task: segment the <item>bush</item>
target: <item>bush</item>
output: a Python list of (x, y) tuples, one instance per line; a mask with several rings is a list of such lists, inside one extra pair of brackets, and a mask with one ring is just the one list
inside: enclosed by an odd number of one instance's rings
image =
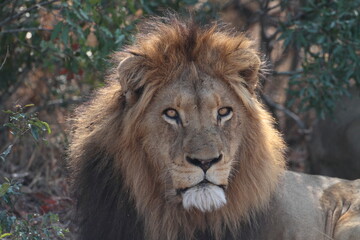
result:
[[(115, 50), (119, 49), (124, 43), (131, 41), (131, 35), (134, 31), (136, 22), (145, 14), (155, 14), (165, 9), (183, 10), (198, 3), (198, 0), (165, 0), (159, 1), (137, 0), (86, 0), (82, 1), (78, 0), (69, 1), (61, 0), (45, 0), (41, 2), (37, 0), (21, 0), (17, 1), (5, 0), (0, 5), (0, 41), (1, 45), (0, 56), (4, 56), (1, 67), (2, 75), (2, 80), (0, 84), (0, 94), (22, 79), (21, 74), (35, 68), (41, 68), (67, 75), (68, 80), (77, 75), (81, 76), (85, 82), (99, 82), (105, 71), (108, 56)], [(202, 17), (213, 10), (208, 3), (204, 3), (200, 12)]]
[(293, 76), (290, 82), (290, 88), (289, 93), (295, 97), (294, 100), (300, 100), (300, 110), (306, 111), (310, 109), (315, 109), (318, 114), (323, 118), (325, 114), (333, 109), (338, 99), (349, 94), (349, 89), (353, 87), (360, 87), (360, 33), (359, 29), (360, 19), (360, 0), (340, 0), (336, 1), (318, 0), (305, 0), (300, 7), (300, 11), (289, 15), (288, 20), (280, 24), (280, 30), (282, 33), (280, 39), (284, 39), (284, 43), (285, 47), (291, 44), (296, 47), (297, 51), (301, 51), (301, 68)]
[[(20, 217), (16, 214), (15, 207), (15, 203), (22, 194), (20, 190), (22, 184), (18, 181), (16, 181), (6, 178), (0, 180), (4, 181), (0, 186), (0, 239), (35, 240), (65, 239), (65, 233), (69, 231), (63, 228), (59, 222), (59, 218), (56, 214), (50, 213), (42, 215), (35, 213), (27, 214), (26, 218)], [(40, 141), (47, 141), (43, 136), (47, 133), (51, 133), (51, 129), (47, 123), (38, 119), (34, 113), (25, 112), (34, 105), (30, 104), (23, 107), (18, 105), (15, 111), (8, 110), (4, 111), (9, 117), (9, 122), (4, 124), (15, 137), (12, 143), (7, 146), (4, 151), (0, 153), (1, 163), (3, 164), (6, 160), (7, 156), (11, 153), (12, 148), (23, 135), (31, 134), (37, 144), (40, 144)]]

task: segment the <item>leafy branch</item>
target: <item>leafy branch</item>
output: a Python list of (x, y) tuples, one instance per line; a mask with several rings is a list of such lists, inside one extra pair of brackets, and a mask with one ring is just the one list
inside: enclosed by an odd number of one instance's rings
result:
[[(14, 181), (8, 178), (4, 178), (5, 181), (0, 185), (0, 239), (8, 239), (9, 236), (14, 239), (33, 240), (65, 239), (65, 233), (69, 231), (63, 228), (59, 222), (59, 218), (56, 214), (50, 213), (41, 216), (37, 214), (28, 214), (26, 218), (20, 217), (15, 214), (14, 203), (18, 200), (18, 196), (22, 195), (20, 189), (22, 184), (18, 181)], [(3, 163), (11, 152), (13, 146), (19, 138), (30, 132), (37, 143), (40, 139), (46, 140), (40, 137), (51, 132), (50, 126), (45, 122), (38, 119), (35, 113), (27, 110), (34, 106), (32, 103), (24, 106), (17, 105), (14, 110), (7, 110), (2, 112), (8, 114), (9, 122), (4, 124), (4, 126), (9, 128), (11, 134), (15, 135), (15, 140), (1, 152), (0, 157)]]
[(36, 4), (31, 7), (28, 8), (14, 15), (11, 14), (10, 16), (6, 18), (2, 21), (0, 23), (0, 27), (14, 20), (19, 18), (23, 15), (41, 7), (47, 5), (49, 5), (56, 2), (60, 2), (60, 0), (53, 0), (51, 1), (44, 1)]

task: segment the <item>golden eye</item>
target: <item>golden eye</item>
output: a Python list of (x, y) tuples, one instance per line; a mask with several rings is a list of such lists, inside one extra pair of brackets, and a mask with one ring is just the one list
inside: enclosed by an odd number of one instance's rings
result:
[(173, 119), (175, 119), (179, 118), (179, 114), (178, 113), (175, 109), (170, 108), (165, 110), (164, 110), (163, 114), (167, 116), (166, 117)]
[(230, 107), (222, 107), (224, 108), (220, 108), (218, 111), (218, 116), (221, 117), (225, 117), (229, 115), (230, 115), (231, 111), (232, 113), (232, 108)]

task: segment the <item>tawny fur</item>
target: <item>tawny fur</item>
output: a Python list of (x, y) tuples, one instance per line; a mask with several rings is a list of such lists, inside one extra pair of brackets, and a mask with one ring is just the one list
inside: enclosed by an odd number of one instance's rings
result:
[[(74, 126), (70, 151), (70, 168), (73, 173), (74, 192), (78, 202), (78, 218), (80, 226), (80, 235), (85, 236), (87, 230), (98, 236), (106, 236), (106, 232), (96, 233), (111, 226), (110, 232), (126, 224), (127, 219), (117, 219), (116, 206), (121, 206), (123, 200), (133, 203), (135, 217), (143, 226), (146, 239), (193, 239), (197, 232), (208, 231), (216, 239), (222, 239), (227, 231), (235, 236), (244, 222), (250, 221), (255, 214), (266, 210), (284, 168), (284, 144), (279, 132), (273, 128), (274, 121), (258, 101), (255, 93), (261, 61), (258, 54), (252, 46), (252, 42), (243, 35), (216, 25), (201, 29), (191, 22), (183, 22), (174, 17), (151, 20), (144, 24), (135, 38), (135, 43), (115, 55), (114, 60), (116, 65), (127, 57), (138, 56), (119, 69), (120, 73), (115, 69), (107, 81), (107, 86), (99, 90), (92, 101), (78, 109), (73, 120)], [(236, 155), (241, 160), (241, 164), (237, 161), (232, 165), (231, 176), (226, 192), (227, 204), (221, 208), (210, 213), (204, 213), (200, 211), (187, 211), (180, 206), (172, 204), (165, 198), (164, 175), (148, 153), (152, 149), (143, 149), (139, 143), (143, 138), (146, 127), (142, 125), (144, 113), (152, 101), (158, 90), (181, 74), (180, 71), (189, 61), (227, 84), (239, 99), (238, 104), (242, 105), (246, 111), (246, 119), (243, 124), (243, 134), (239, 139), (246, 139)], [(138, 99), (133, 95), (140, 91)], [(114, 231), (113, 236), (118, 236)]]

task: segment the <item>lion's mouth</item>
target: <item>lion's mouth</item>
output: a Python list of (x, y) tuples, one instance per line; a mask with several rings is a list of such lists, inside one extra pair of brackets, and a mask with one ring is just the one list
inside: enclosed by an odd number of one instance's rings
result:
[(177, 192), (182, 198), (182, 203), (183, 207), (187, 210), (194, 208), (199, 210), (203, 212), (209, 212), (217, 209), (225, 205), (227, 201), (226, 202), (225, 190), (225, 186), (215, 184), (205, 179), (200, 182), (190, 187), (177, 190)]
[(194, 187), (205, 187), (209, 185), (211, 185), (219, 187), (225, 191), (226, 189), (226, 185), (218, 185), (211, 182), (206, 179), (203, 179), (202, 181), (192, 186), (184, 188), (177, 189), (176, 191), (177, 195), (182, 195), (180, 194), (184, 193), (188, 190)]

